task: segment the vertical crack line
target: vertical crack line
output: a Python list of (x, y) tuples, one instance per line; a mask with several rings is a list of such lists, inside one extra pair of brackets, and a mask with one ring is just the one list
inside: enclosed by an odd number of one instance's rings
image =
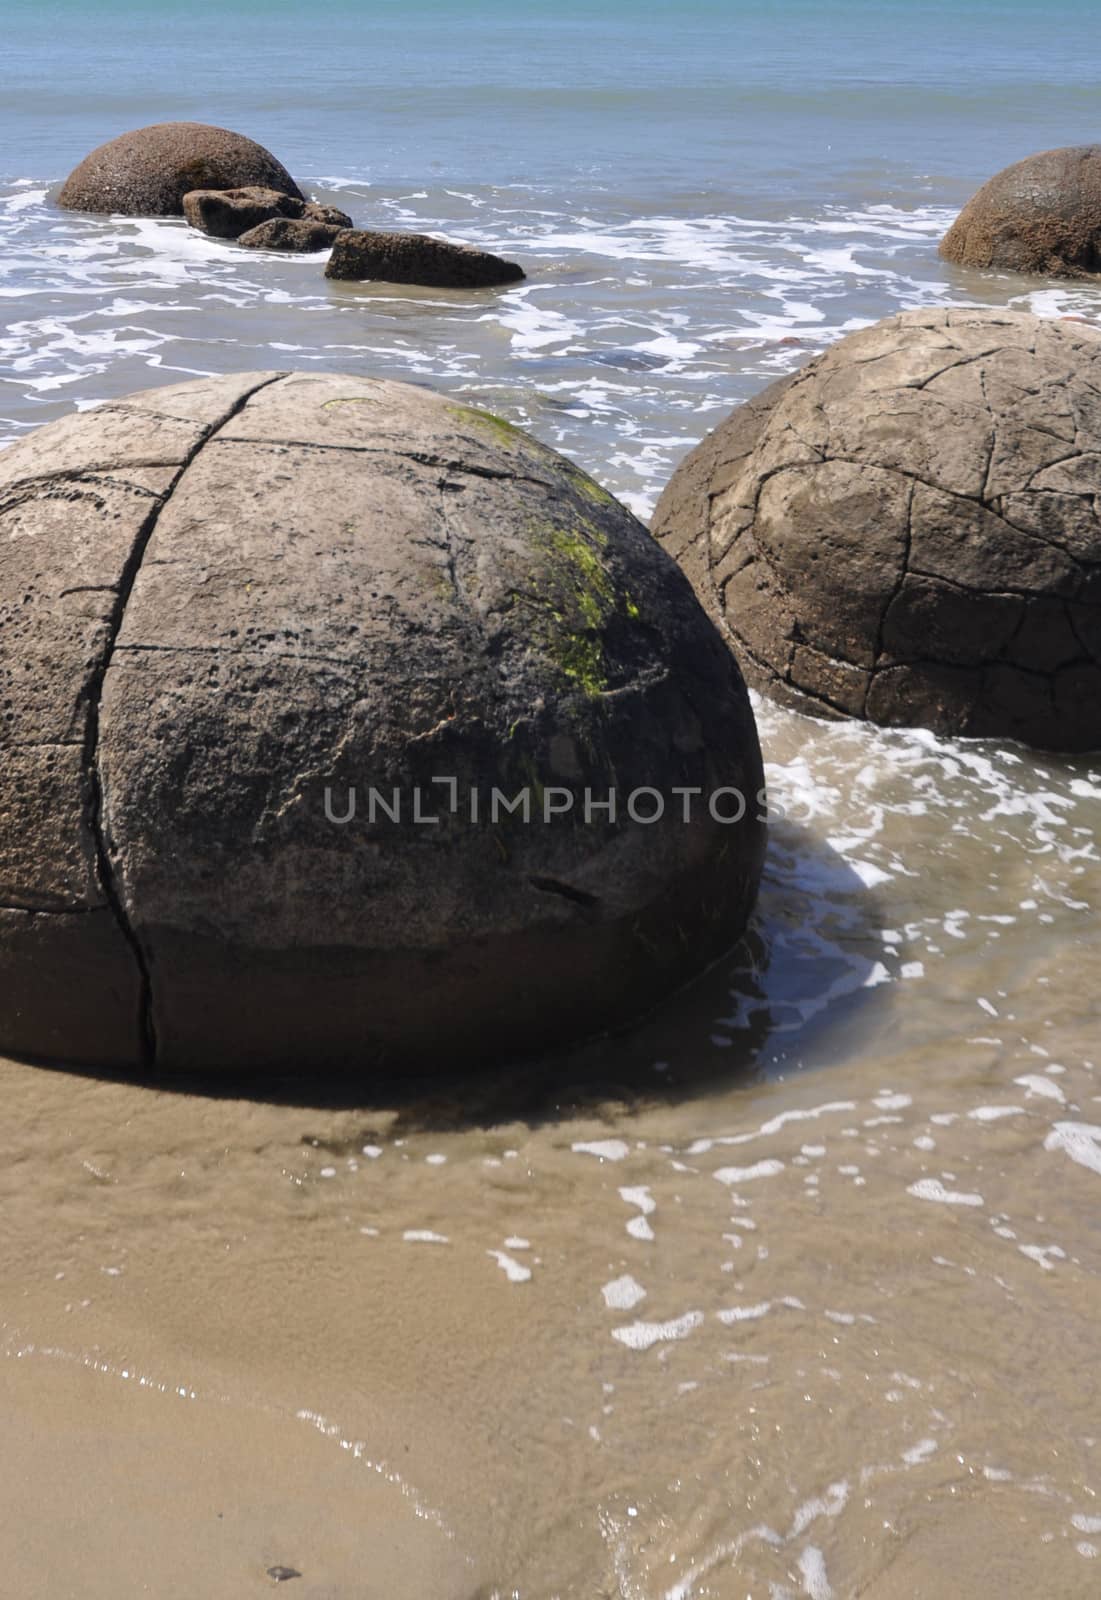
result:
[(86, 812), (101, 887), (118, 927), (134, 957), (139, 977), (139, 1027), (140, 1065), (148, 1071), (156, 1064), (157, 1044), (154, 1022), (151, 963), (125, 907), (115, 876), (105, 828), (103, 781), (99, 765), (100, 720), (104, 685), (137, 576), (160, 517), (190, 466), (208, 441), (238, 415), (254, 394), (289, 375), (280, 371), (244, 392), (227, 412), (205, 429), (185, 456), (168, 486), (140, 525), (119, 578), (107, 624), (107, 640), (97, 664), (85, 684), (88, 706), (83, 747), (83, 761), (88, 789)]

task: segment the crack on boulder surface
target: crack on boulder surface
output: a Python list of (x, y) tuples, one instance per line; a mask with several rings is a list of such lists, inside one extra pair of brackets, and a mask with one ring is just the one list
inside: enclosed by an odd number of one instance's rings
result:
[(13, 479), (5, 486), (6, 494), (0, 501), (0, 515), (25, 504), (37, 502), (47, 490), (45, 498), (67, 498), (61, 495), (51, 495), (48, 491), (53, 484), (68, 484), (76, 488), (120, 488), (151, 499), (157, 499), (165, 492), (114, 474), (134, 470), (176, 470), (181, 464), (177, 461), (140, 461), (108, 466), (77, 468), (35, 473)]
[(67, 916), (81, 916), (102, 914), (106, 908), (101, 902), (93, 905), (60, 905), (56, 906), (40, 905), (27, 905), (11, 901), (0, 901), (0, 913), (18, 913), (29, 916), (44, 916), (48, 917)]
[(272, 438), (266, 437), (255, 439), (234, 435), (223, 436), (210, 442), (218, 444), (248, 444), (261, 447), (292, 448), (340, 452), (383, 457), (396, 460), (409, 460), (418, 465), (445, 472), (452, 472), (494, 481), (507, 481), (532, 484), (551, 493), (556, 492), (556, 485), (548, 480), (517, 472), (478, 465), (452, 457), (445, 457), (425, 451), (288, 438)]
[(259, 643), (250, 646), (165, 644), (136, 643), (116, 644), (116, 651), (123, 654), (136, 654), (149, 653), (205, 656), (211, 658), (242, 656), (264, 660), (313, 662), (330, 665), (355, 668), (362, 664), (362, 657), (344, 657), (318, 652), (310, 652), (295, 648), (272, 648), (270, 644)]
[(862, 702), (862, 715), (866, 715), (868, 698), (877, 669), (884, 653), (884, 636), (890, 611), (902, 592), (908, 576), (913, 539), (913, 509), (916, 490), (916, 484), (912, 482), (906, 504), (906, 523), (901, 565), (895, 584), (883, 607), (878, 623), (869, 680)]
[(99, 740), (103, 690), (125, 614), (143, 559), (161, 516), (191, 464), (215, 433), (242, 410), (251, 398), (262, 389), (288, 376), (284, 372), (265, 377), (237, 398), (229, 410), (204, 429), (179, 466), (175, 474), (138, 529), (115, 590), (115, 601), (107, 621), (107, 635), (103, 650), (84, 686), (88, 707), (84, 742), (84, 766), (88, 787), (86, 815), (102, 890), (121, 934), (132, 952), (139, 976), (139, 1040), (142, 1067), (149, 1069), (156, 1064), (157, 1043), (154, 1024), (151, 963), (128, 913), (116, 881), (105, 825), (103, 784), (99, 764)]
[[(755, 397), (738, 407), (678, 468), (655, 514), (655, 534), (675, 555), (755, 685), (822, 714), (856, 714), (984, 735), (1004, 730), (1042, 748), (1089, 749), (1101, 681), (1101, 589), (1101, 490), (1096, 487), (1101, 464), (1101, 343), (1069, 334), (1062, 324), (1008, 312), (997, 320), (964, 310), (897, 317), (879, 324), (876, 354), (859, 356), (866, 329), (817, 358), (755, 414)], [(872, 648), (854, 664), (846, 636), (835, 638), (829, 594), (840, 600), (874, 555), (863, 552), (844, 490), (819, 474), (835, 465), (875, 483), (884, 472), (907, 486), (889, 520), (903, 550), (876, 555), (882, 570), (853, 625)], [(823, 562), (813, 553), (832, 514), (850, 542)], [(966, 631), (973, 625), (988, 642), (974, 651)], [(765, 488), (783, 472), (786, 483)], [(876, 362), (885, 368), (876, 389)]]
[(529, 881), (533, 887), (542, 892), (557, 896), (571, 903), (590, 910), (599, 907), (601, 902), (599, 897), (556, 878), (540, 875), (529, 875)]

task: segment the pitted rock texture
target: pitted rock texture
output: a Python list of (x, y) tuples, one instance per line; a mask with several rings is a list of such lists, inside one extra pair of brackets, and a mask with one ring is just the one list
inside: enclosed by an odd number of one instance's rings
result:
[(337, 208), (300, 198), (277, 190), (252, 186), (226, 190), (195, 190), (183, 195), (183, 215), (192, 226), (214, 237), (236, 239), (267, 224), (282, 222), (286, 219), (331, 227), (333, 238), (338, 231), (351, 227), (351, 218)]
[(237, 243), (244, 248), (285, 252), (315, 252), (331, 247), (343, 229), (344, 224), (334, 224), (304, 216), (300, 218), (277, 217), (249, 229), (238, 237)]
[(430, 287), (473, 289), (503, 286), (523, 279), (526, 275), (518, 265), (471, 246), (456, 244), (427, 235), (349, 229), (337, 237), (325, 274), (330, 280), (373, 280)]
[[(534, 1052), (630, 1019), (722, 951), (741, 930), (754, 900), (763, 852), (760, 751), (744, 685), (728, 650), (677, 568), (630, 514), (575, 466), (501, 420), (411, 385), (341, 375), (255, 373), (159, 388), (47, 425), (0, 456), (0, 1051), (135, 1068), (369, 1071), (406, 1065), (434, 1068)], [(743, 824), (720, 824), (706, 805), (671, 797), (672, 787), (741, 789), (750, 804)], [(661, 822), (632, 822), (623, 807), (645, 785), (670, 797)], [(597, 803), (617, 792), (619, 815), (582, 807), (586, 788)], [(510, 803), (527, 791), (531, 821), (493, 801), (495, 790)], [(575, 807), (543, 822), (545, 798)]]
[(972, 197), (941, 242), (940, 253), (947, 261), (973, 268), (993, 268), (1050, 276), (1077, 277), (1101, 273), (1101, 145), (1059, 148), (1035, 154), (998, 172)]
[(271, 153), (253, 141), (229, 130), (192, 122), (173, 122), (152, 125), (122, 134), (90, 153), (70, 174), (58, 194), (58, 204), (70, 210), (151, 217), (182, 215), (184, 195), (197, 190), (228, 190), (252, 185), (305, 200), (293, 178)]
[(922, 725), (947, 734), (1010, 737), (1041, 748), (1078, 751), (1101, 746), (1101, 330), (1080, 323), (984, 310), (909, 311), (847, 337), (793, 376), (780, 380), (735, 412), (680, 465), (657, 506), (652, 531), (686, 571), (706, 608), (723, 626), (749, 682), (820, 716), (851, 715), (887, 725)]

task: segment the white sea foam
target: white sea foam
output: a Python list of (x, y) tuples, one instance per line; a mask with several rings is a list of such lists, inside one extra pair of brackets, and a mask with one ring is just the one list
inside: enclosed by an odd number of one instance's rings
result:
[(948, 1204), (974, 1207), (984, 1205), (983, 1196), (976, 1193), (948, 1190), (939, 1179), (928, 1178), (919, 1180), (908, 1186), (907, 1192), (920, 1199)]
[(612, 1337), (632, 1350), (644, 1351), (659, 1343), (684, 1339), (704, 1321), (704, 1313), (694, 1309), (677, 1318), (662, 1322), (636, 1322), (613, 1330)]
[(511, 1283), (521, 1283), (529, 1281), (532, 1277), (532, 1269), (516, 1260), (503, 1250), (489, 1249), (486, 1254), (493, 1258)]
[(626, 1158), (629, 1153), (629, 1147), (624, 1140), (617, 1139), (606, 1139), (608, 1140), (574, 1142), (571, 1147), (574, 1152), (594, 1156), (601, 1160), (617, 1162)]
[(1101, 1175), (1101, 1126), (1079, 1122), (1061, 1121), (1054, 1124), (1052, 1131), (1045, 1137), (1044, 1146), (1046, 1150), (1060, 1150), (1084, 1168)]
[(730, 1166), (717, 1169), (713, 1176), (721, 1183), (733, 1186), (741, 1183), (774, 1176), (783, 1170), (784, 1162), (774, 1158), (768, 1158), (747, 1167)]
[(631, 1310), (646, 1297), (646, 1291), (631, 1275), (624, 1275), (605, 1284), (601, 1292), (606, 1306), (611, 1309), (624, 1311)]

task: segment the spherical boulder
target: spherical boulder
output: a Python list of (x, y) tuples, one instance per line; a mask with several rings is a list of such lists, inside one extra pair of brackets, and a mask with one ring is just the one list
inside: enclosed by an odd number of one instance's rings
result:
[(629, 1020), (720, 953), (741, 931), (754, 900), (763, 851), (760, 751), (744, 685), (728, 650), (676, 566), (620, 504), (578, 468), (499, 418), (410, 385), (343, 375), (257, 373), (204, 379), (138, 394), (47, 425), (0, 454), (0, 690), (5, 746), (0, 783), (0, 1052), (143, 1069), (438, 1069), (538, 1051)]
[(191, 191), (258, 187), (305, 199), (292, 177), (273, 155), (255, 142), (229, 130), (192, 122), (172, 122), (153, 125), (125, 133), (94, 150), (73, 170), (58, 193), (58, 204), (70, 210), (152, 217), (183, 215), (183, 196)]
[(1075, 751), (1101, 746), (1101, 330), (1078, 322), (1042, 320), (1024, 313), (942, 309), (903, 313), (847, 337), (793, 376), (782, 379), (730, 416), (676, 471), (657, 508), (652, 531), (690, 577), (704, 605), (724, 628), (748, 680), (777, 697), (825, 716), (850, 715), (889, 725), (922, 725), (950, 734), (1015, 738), (1041, 748)]
[(337, 237), (325, 274), (330, 280), (371, 280), (439, 288), (476, 289), (502, 286), (522, 280), (526, 275), (518, 265), (489, 252), (424, 235), (349, 229)]
[(1017, 272), (1071, 277), (1101, 273), (1101, 144), (1054, 149), (1036, 154), (1006, 168), (994, 176), (972, 197), (941, 242), (940, 255), (950, 262), (973, 268), (998, 268)]

